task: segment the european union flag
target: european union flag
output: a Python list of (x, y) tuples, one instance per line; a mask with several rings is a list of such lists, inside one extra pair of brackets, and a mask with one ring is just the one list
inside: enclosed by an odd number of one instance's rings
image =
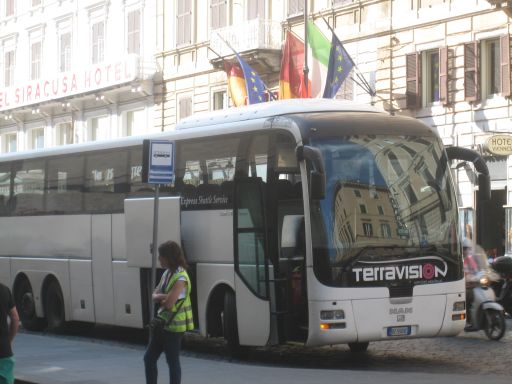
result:
[(238, 60), (243, 71), (246, 84), (248, 104), (253, 104), (267, 101), (266, 87), (259, 75), (252, 69), (246, 61), (241, 58), (239, 54), (235, 52)]
[(352, 60), (335, 34), (333, 32), (332, 37), (332, 42), (329, 59), (328, 70), (324, 91), (323, 98), (334, 98), (341, 85), (352, 69), (354, 65)]

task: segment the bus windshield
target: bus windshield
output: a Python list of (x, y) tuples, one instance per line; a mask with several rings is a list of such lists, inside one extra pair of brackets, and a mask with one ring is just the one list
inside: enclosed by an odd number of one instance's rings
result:
[(447, 158), (438, 139), (434, 137), (355, 135), (342, 137), (315, 137), (310, 143), (322, 151), (326, 175), (326, 194), (324, 199), (311, 202), (311, 210), (314, 270), (317, 277), (324, 285), (345, 287), (413, 285), (460, 280), (462, 273), (459, 245), (457, 239), (457, 208)]

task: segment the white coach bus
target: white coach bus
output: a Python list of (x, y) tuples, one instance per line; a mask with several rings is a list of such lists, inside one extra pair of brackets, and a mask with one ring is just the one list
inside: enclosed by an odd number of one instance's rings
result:
[[(348, 343), (352, 350), (366, 350), (370, 341), (456, 335), (465, 325), (465, 295), (456, 199), (447, 154), (435, 130), (414, 119), (389, 115), (373, 107), (329, 100), (291, 100), (220, 111), (184, 119), (175, 130), (145, 138), (173, 140), (176, 146), (175, 183), (160, 187), (160, 197), (180, 196), (177, 213), (181, 240), (191, 269), (196, 326), (203, 336), (224, 337), (234, 350), (240, 345), (258, 346), (299, 340), (310, 346)], [(69, 320), (142, 328), (148, 322), (151, 267), (149, 244), (138, 262), (130, 263), (124, 206), (131, 199), (147, 200), (153, 196), (152, 186), (141, 182), (142, 136), (0, 156), (0, 280), (11, 287), (25, 328), (58, 327)], [(152, 205), (131, 220), (152, 221)], [(159, 243), (173, 236), (164, 231)]]

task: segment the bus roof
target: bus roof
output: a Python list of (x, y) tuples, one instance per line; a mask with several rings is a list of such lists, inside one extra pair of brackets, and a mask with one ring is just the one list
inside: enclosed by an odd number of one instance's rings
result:
[(320, 99), (289, 99), (251, 105), (244, 107), (224, 109), (212, 112), (204, 112), (193, 115), (183, 119), (176, 125), (176, 130), (180, 130), (192, 128), (209, 126), (239, 121), (258, 119), (292, 114), (322, 112), (362, 112), (385, 113), (385, 111), (371, 105), (358, 103), (346, 100)]
[(385, 113), (385, 111), (367, 104), (362, 104), (344, 100), (320, 99), (291, 99), (251, 105), (244, 107), (232, 108), (210, 112), (198, 113), (184, 119), (177, 124), (176, 131), (168, 131), (135, 136), (72, 144), (56, 147), (4, 154), (0, 155), (0, 163), (25, 159), (37, 158), (52, 155), (63, 155), (91, 150), (112, 149), (128, 146), (140, 145), (144, 139), (155, 139), (169, 136), (178, 137), (189, 136), (193, 131), (188, 132), (188, 128), (204, 128), (208, 131), (215, 127), (223, 129), (227, 123), (232, 123), (269, 118), (275, 116), (294, 115), (323, 112), (344, 112)]

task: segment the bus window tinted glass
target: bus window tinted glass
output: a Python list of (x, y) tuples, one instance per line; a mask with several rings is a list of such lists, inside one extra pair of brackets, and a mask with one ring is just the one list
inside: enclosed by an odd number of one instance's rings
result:
[(46, 211), (52, 213), (67, 213), (80, 212), (83, 208), (82, 203), (82, 199), (84, 160), (84, 156), (68, 156), (48, 160), (48, 165)]
[(16, 171), (14, 178), (14, 203), (12, 206), (14, 215), (26, 215), (39, 214), (44, 212), (44, 161), (26, 161), (15, 165)]
[(154, 196), (154, 190), (151, 184), (142, 183), (142, 147), (137, 147), (130, 150), (130, 170), (129, 168), (130, 192), (129, 190), (131, 196), (135, 195), (140, 196)]
[(10, 178), (11, 174), (9, 166), (0, 166), (0, 216), (8, 214), (8, 203), (10, 195)]
[(124, 199), (128, 190), (128, 183), (129, 179), (128, 168), (128, 153), (125, 151), (109, 151), (108, 153), (88, 154), (85, 176), (85, 210), (91, 212), (119, 212), (123, 210)]

